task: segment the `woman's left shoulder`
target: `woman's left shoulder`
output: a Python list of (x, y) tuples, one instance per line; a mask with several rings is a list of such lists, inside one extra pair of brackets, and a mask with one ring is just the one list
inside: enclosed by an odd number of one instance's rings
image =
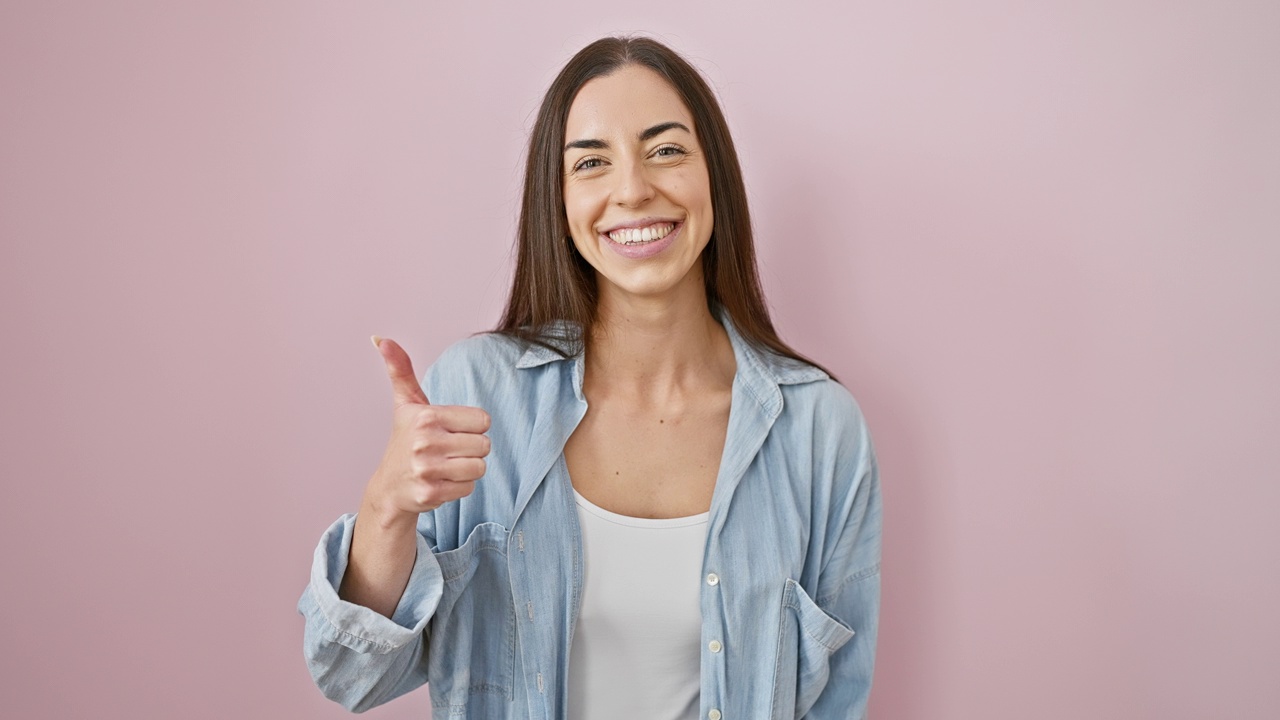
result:
[(864, 428), (866, 423), (862, 409), (854, 395), (847, 387), (816, 367), (812, 366), (815, 374), (806, 381), (779, 385), (784, 397), (784, 413), (789, 411), (814, 417), (819, 427), (834, 428)]
[(873, 454), (871, 432), (862, 409), (852, 393), (843, 385), (829, 378), (802, 388), (794, 388), (805, 394), (805, 402), (793, 397), (790, 406), (798, 416), (791, 425), (791, 431), (803, 430), (816, 455), (847, 461), (863, 462)]

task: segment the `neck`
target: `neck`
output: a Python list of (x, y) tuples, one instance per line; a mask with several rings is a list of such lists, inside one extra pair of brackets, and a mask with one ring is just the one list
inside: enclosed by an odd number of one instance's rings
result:
[(601, 286), (596, 321), (587, 341), (585, 384), (587, 391), (607, 386), (609, 392), (632, 392), (657, 399), (676, 393), (713, 387), (731, 387), (736, 366), (727, 333), (710, 312), (702, 282), (682, 284), (671, 293), (661, 296), (639, 296), (624, 294), (608, 286)]

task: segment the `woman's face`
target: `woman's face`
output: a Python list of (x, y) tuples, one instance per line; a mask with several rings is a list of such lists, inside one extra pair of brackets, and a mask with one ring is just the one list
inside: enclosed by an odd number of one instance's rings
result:
[(662, 296), (688, 284), (696, 284), (700, 298), (703, 282), (699, 257), (711, 237), (713, 221), (709, 174), (691, 115), (673, 88), (654, 71), (630, 64), (605, 77), (596, 78), (583, 85), (572, 104), (567, 118), (563, 173), (564, 201), (571, 238), (579, 253), (595, 268), (602, 297), (617, 291), (636, 296)]

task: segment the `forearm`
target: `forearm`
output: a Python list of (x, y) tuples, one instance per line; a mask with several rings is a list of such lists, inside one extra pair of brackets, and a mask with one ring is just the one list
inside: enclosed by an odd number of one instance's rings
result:
[(417, 552), (417, 513), (387, 512), (375, 506), (373, 501), (366, 497), (356, 518), (347, 566), (339, 588), (339, 597), (348, 602), (366, 607), (389, 618), (393, 615), (413, 570)]

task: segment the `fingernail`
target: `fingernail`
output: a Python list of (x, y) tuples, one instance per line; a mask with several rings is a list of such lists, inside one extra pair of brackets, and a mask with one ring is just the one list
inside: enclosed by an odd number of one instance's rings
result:
[(371, 340), (375, 348), (379, 348), (382, 338), (376, 335), (372, 335)]

